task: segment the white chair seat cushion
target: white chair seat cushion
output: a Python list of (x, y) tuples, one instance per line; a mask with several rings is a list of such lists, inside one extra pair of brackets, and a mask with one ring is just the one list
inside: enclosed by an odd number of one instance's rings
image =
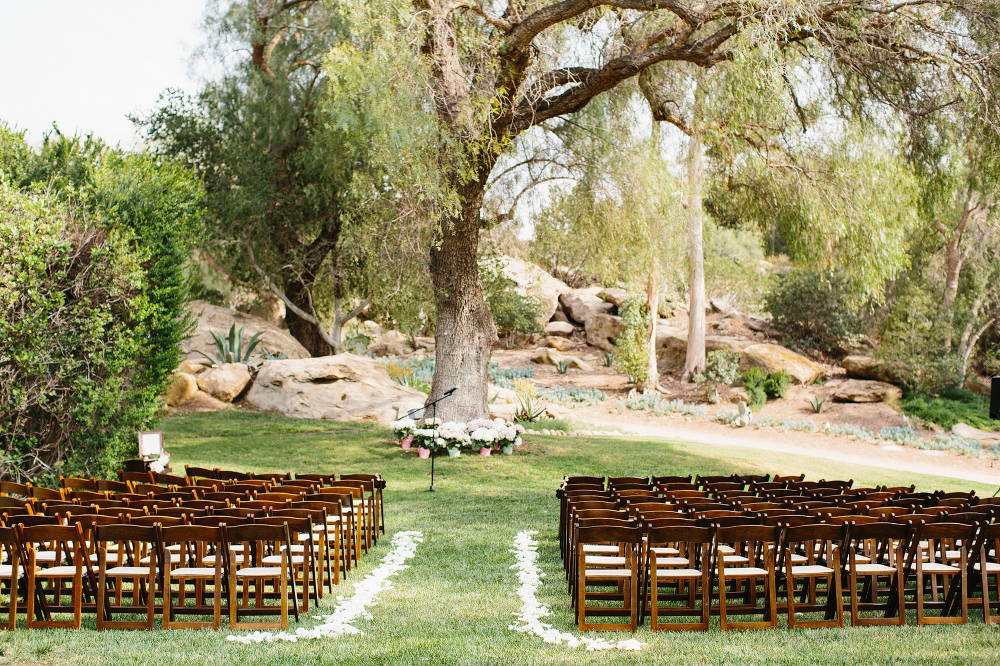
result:
[(106, 575), (116, 577), (145, 576), (149, 576), (149, 567), (138, 567), (120, 566), (106, 570)]
[(584, 553), (594, 553), (617, 554), (620, 552), (619, 546), (590, 544), (585, 544), (582, 546)]
[[(986, 569), (987, 574), (1000, 573), (1000, 563), (990, 562), (985, 562)], [(981, 571), (982, 567), (982, 563), (976, 563), (973, 568), (977, 571)], [(1, 567), (0, 571), (2, 571)]]
[(281, 571), (280, 567), (248, 567), (248, 568), (237, 570), (235, 574), (238, 577), (281, 577)]
[(801, 576), (828, 575), (834, 573), (834, 569), (825, 566), (817, 565), (804, 565), (800, 566), (792, 566), (792, 576)]
[(589, 569), (585, 570), (585, 579), (628, 578), (632, 576), (632, 571), (629, 569)]
[(890, 566), (877, 563), (866, 563), (864, 564), (858, 564), (855, 568), (855, 573), (860, 575), (879, 574), (887, 574), (894, 573), (896, 569)]
[(614, 556), (592, 555), (585, 555), (585, 561), (587, 565), (606, 566), (620, 566), (624, 565), (626, 561), (624, 557)]
[(45, 577), (71, 577), (76, 575), (78, 569), (74, 566), (57, 566), (48, 568), (41, 569), (36, 572), (36, 576)]
[[(0, 566), (0, 579), (7, 579), (11, 578), (13, 573), (13, 569), (12, 565), (5, 564)], [(20, 566), (19, 565), (17, 574), (19, 579), (24, 573), (24, 567)]]
[(726, 567), (724, 570), (725, 577), (730, 578), (755, 577), (768, 575), (767, 571), (763, 569), (755, 567), (744, 567), (734, 568)]
[(656, 562), (658, 567), (685, 567), (690, 565), (690, 561), (688, 558), (680, 557), (657, 557)]
[[(280, 565), (282, 557), (281, 555), (270, 555), (272, 556), (267, 556), (262, 559), (262, 563), (270, 565), (276, 564)], [(293, 554), (290, 559), (292, 564), (300, 564), (304, 563), (304, 555), (295, 555)]]
[(658, 569), (656, 577), (658, 581), (660, 579), (691, 578), (699, 578), (702, 576), (702, 572), (696, 569), (682, 568), (677, 569)]
[(172, 570), (170, 573), (171, 578), (206, 577), (214, 577), (215, 573), (215, 567), (184, 567)]
[(671, 547), (654, 547), (649, 550), (657, 555), (674, 556), (680, 555), (680, 551), (678, 549)]
[(924, 573), (957, 573), (962, 570), (958, 567), (946, 565), (936, 562), (926, 562), (922, 564), (922, 569)]

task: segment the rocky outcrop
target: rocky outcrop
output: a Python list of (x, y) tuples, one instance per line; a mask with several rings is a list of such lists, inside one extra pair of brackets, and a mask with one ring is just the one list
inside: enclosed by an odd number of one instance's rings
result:
[(957, 423), (950, 428), (953, 433), (962, 437), (978, 442), (985, 448), (991, 447), (995, 445), (1000, 445), (1000, 433), (996, 432), (989, 432), (978, 429), (963, 423)]
[(851, 355), (844, 358), (841, 362), (841, 366), (846, 370), (849, 377), (873, 380), (895, 384), (901, 383), (901, 379), (898, 375), (882, 365), (880, 362), (873, 358), (861, 355)]
[(181, 343), (181, 350), (187, 355), (188, 359), (197, 363), (206, 359), (195, 351), (206, 352), (214, 356), (218, 354), (211, 332), (215, 332), (224, 338), (228, 335), (231, 325), (235, 323), (237, 330), (243, 326), (244, 351), (248, 339), (260, 332), (264, 333), (254, 354), (260, 354), (265, 349), (276, 356), (286, 353), (288, 358), (309, 358), (309, 352), (287, 331), (263, 319), (206, 303), (202, 301), (192, 301), (188, 307), (198, 322), (192, 337)]
[(821, 366), (802, 355), (783, 347), (773, 344), (760, 343), (744, 347), (741, 354), (740, 367), (741, 372), (752, 367), (761, 367), (769, 373), (784, 369), (793, 379), (802, 384), (812, 384), (822, 377), (824, 373)]
[(570, 290), (560, 295), (559, 299), (564, 311), (571, 321), (584, 325), (592, 317), (598, 314), (608, 313), (615, 306), (602, 300), (598, 295), (602, 290), (601, 286), (588, 288)]
[(554, 366), (563, 361), (567, 362), (569, 368), (592, 372), (594, 368), (577, 357), (562, 353), (554, 349), (548, 348), (540, 348), (531, 356), (531, 361), (541, 364)]
[(502, 273), (516, 284), (515, 290), (523, 296), (533, 297), (539, 299), (542, 305), (538, 322), (542, 327), (551, 319), (559, 303), (560, 295), (570, 291), (570, 287), (560, 280), (553, 277), (542, 268), (534, 264), (511, 257), (504, 257), (500, 259)]
[[(687, 343), (687, 331), (658, 323), (656, 330), (657, 367), (659, 372), (670, 374), (680, 373), (683, 369), (686, 357)], [(744, 348), (753, 343), (738, 338), (725, 336), (705, 336), (706, 352), (721, 350), (729, 351), (740, 354)]]
[(211, 412), (215, 412), (233, 408), (230, 403), (222, 401), (203, 391), (197, 390), (193, 395), (182, 403), (175, 407), (173, 413), (180, 414)]
[(425, 394), (412, 388), (399, 385), (390, 378), (382, 362), (351, 354), (294, 360), (267, 361), (262, 364), (256, 380), (247, 397), (247, 402), (263, 410), (279, 412), (289, 417), (338, 420), (342, 421), (365, 420), (389, 424), (411, 409), (422, 406), (426, 398)]
[(207, 370), (198, 375), (197, 380), (198, 388), (225, 402), (231, 402), (243, 392), (252, 379), (246, 365), (234, 363), (228, 363)]
[(383, 332), (368, 348), (366, 352), (372, 355), (380, 357), (393, 356), (404, 356), (410, 352), (409, 339), (401, 333), (393, 330)]
[(165, 401), (168, 407), (175, 407), (183, 403), (189, 399), (199, 390), (197, 380), (195, 376), (186, 372), (175, 372), (173, 380), (165, 395)]
[(902, 391), (897, 387), (889, 383), (871, 380), (848, 379), (838, 386), (832, 394), (834, 401), (839, 402), (864, 403), (887, 402), (896, 402), (902, 398)]
[(615, 341), (624, 330), (625, 326), (619, 317), (608, 314), (598, 314), (591, 317), (586, 323), (586, 339), (588, 344), (606, 351), (615, 351)]
[(613, 305), (618, 309), (622, 308), (629, 295), (627, 290), (620, 288), (603, 288), (597, 295), (597, 297), (604, 301)]
[(550, 321), (545, 326), (545, 332), (551, 336), (557, 336), (568, 337), (572, 335), (576, 329), (573, 325), (567, 322), (555, 321)]
[(546, 342), (546, 346), (553, 348), (559, 351), (565, 351), (573, 347), (573, 343), (565, 337), (549, 337)]

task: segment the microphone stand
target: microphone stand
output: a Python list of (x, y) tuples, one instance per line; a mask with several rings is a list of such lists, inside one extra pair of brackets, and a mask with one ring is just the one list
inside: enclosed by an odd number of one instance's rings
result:
[(425, 410), (428, 406), (432, 408), (432, 416), (431, 418), (434, 423), (434, 444), (431, 448), (430, 457), (431, 455), (431, 481), (430, 486), (427, 492), (435, 492), (434, 483), (435, 462), (437, 446), (436, 441), (439, 427), (436, 421), (436, 404), (451, 396), (458, 390), (457, 386), (448, 390), (438, 399), (420, 408), (410, 410), (407, 414), (408, 417), (421, 410)]

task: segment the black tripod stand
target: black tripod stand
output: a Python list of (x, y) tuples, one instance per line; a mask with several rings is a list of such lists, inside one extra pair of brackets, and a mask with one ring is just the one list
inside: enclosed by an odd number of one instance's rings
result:
[(410, 417), (418, 411), (425, 410), (429, 407), (431, 408), (431, 419), (434, 424), (434, 436), (435, 441), (430, 451), (431, 463), (431, 483), (428, 492), (434, 492), (434, 471), (435, 467), (434, 464), (436, 456), (437, 445), (436, 441), (437, 437), (438, 424), (436, 422), (436, 404), (451, 396), (460, 388), (456, 386), (447, 391), (438, 399), (420, 408), (414, 409), (407, 413), (407, 416)]

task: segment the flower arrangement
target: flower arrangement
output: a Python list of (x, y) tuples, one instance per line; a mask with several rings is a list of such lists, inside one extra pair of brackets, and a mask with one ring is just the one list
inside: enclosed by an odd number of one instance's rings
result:
[(524, 428), (519, 425), (498, 418), (493, 420), (479, 419), (467, 423), (455, 422), (443, 422), (439, 419), (428, 419), (418, 424), (409, 419), (402, 419), (391, 424), (395, 436), (409, 437), (417, 447), (427, 450), (434, 450), (481, 449), (479, 451), (497, 449), (510, 449), (521, 445)]
[(416, 423), (412, 418), (405, 417), (391, 423), (390, 426), (392, 428), (394, 437), (400, 441), (401, 447), (408, 450), (413, 441), (413, 434), (416, 428)]

